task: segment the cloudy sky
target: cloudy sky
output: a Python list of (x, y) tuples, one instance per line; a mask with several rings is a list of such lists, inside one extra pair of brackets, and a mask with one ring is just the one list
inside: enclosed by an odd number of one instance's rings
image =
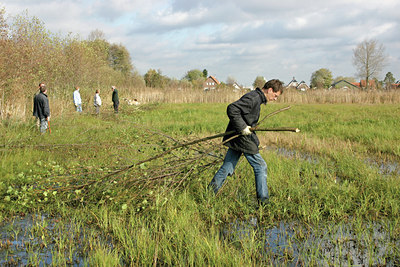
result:
[(231, 76), (241, 84), (250, 85), (259, 74), (267, 79), (277, 78), (287, 83), (294, 77), (299, 81), (303, 80), (308, 83), (313, 72), (321, 68), (328, 68), (334, 76), (355, 76), (356, 71), (352, 63), (353, 50), (362, 40), (375, 39), (384, 46), (388, 59), (388, 64), (378, 78), (382, 80), (387, 72), (392, 72), (396, 80), (400, 80), (400, 0), (338, 0), (332, 1), (308, 0), (164, 0), (0, 0), (0, 6), (5, 8), (7, 18), (27, 11), (29, 16), (35, 16), (44, 22), (46, 28), (52, 32), (64, 35), (71, 33), (79, 35), (82, 39), (86, 39), (91, 31), (98, 29), (102, 31), (109, 42), (124, 45), (130, 52), (133, 64), (140, 74), (145, 74), (150, 68), (158, 70), (169, 77), (180, 79), (191, 69), (207, 69), (209, 74), (224, 82)]

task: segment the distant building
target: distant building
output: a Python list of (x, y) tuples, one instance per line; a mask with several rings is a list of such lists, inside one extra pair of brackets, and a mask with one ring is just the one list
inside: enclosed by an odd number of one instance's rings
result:
[(287, 88), (294, 88), (300, 91), (306, 91), (310, 89), (310, 87), (303, 81), (302, 81), (299, 83), (295, 78), (294, 76), (293, 78), (288, 84), (286, 87)]
[(298, 83), (296, 79), (295, 78), (294, 76), (293, 78), (288, 84), (286, 87), (287, 88), (294, 87), (295, 89), (298, 85)]
[(217, 88), (217, 86), (221, 83), (213, 76), (209, 76), (203, 83), (203, 87), (204, 91), (213, 90)]
[(239, 90), (242, 89), (242, 85), (241, 87), (237, 82), (235, 82), (231, 85), (233, 86), (235, 90)]
[(396, 83), (392, 84), (392, 89), (399, 89), (400, 87), (400, 81), (399, 79)]
[(359, 89), (359, 87), (353, 83), (351, 83), (347, 81), (342, 79), (343, 80), (340, 80), (331, 84), (331, 87), (328, 89), (341, 89), (345, 90), (352, 89)]
[[(366, 80), (362, 80), (359, 82), (351, 83), (354, 85), (360, 88), (366, 88)], [(368, 82), (370, 90), (371, 89), (376, 89), (376, 85), (375, 80), (369, 80)]]
[(311, 88), (303, 81), (302, 81), (297, 85), (296, 89), (304, 92), (305, 91), (309, 90)]

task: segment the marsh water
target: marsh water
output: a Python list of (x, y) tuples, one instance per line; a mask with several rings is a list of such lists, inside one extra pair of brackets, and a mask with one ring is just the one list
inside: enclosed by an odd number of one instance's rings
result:
[(400, 264), (400, 259), (396, 250), (400, 245), (400, 240), (393, 240), (391, 231), (394, 229), (390, 223), (368, 223), (364, 225), (362, 231), (355, 226), (348, 223), (334, 224), (330, 224), (313, 227), (302, 224), (298, 222), (281, 222), (275, 226), (269, 227), (258, 225), (257, 218), (252, 218), (248, 221), (237, 221), (227, 226), (222, 232), (222, 236), (232, 242), (245, 240), (251, 238), (261, 240), (263, 245), (262, 252), (277, 265), (285, 264), (291, 266), (298, 266), (321, 265), (325, 266), (342, 265), (370, 266), (382, 265), (395, 266)]
[[(363, 160), (366, 164), (374, 168), (377, 168), (379, 173), (383, 175), (400, 175), (400, 162), (384, 160), (373, 158), (367, 158)], [(281, 155), (287, 158), (294, 158), (307, 161), (311, 163), (318, 163), (319, 157), (310, 153), (299, 151), (293, 149), (289, 149), (282, 147), (268, 147), (268, 146), (263, 149), (270, 151), (273, 151), (280, 155)]]
[[(0, 223), (0, 266), (38, 266), (57, 265), (57, 262), (71, 266), (87, 266), (86, 261), (86, 253), (88, 245), (94, 246), (94, 243), (103, 243), (104, 247), (113, 248), (112, 243), (109, 238), (102, 236), (98, 236), (94, 239), (87, 236), (90, 231), (90, 227), (84, 228), (80, 225), (74, 223), (72, 219), (68, 222), (62, 221), (59, 218), (42, 214), (36, 215), (26, 215), (18, 216)], [(87, 244), (90, 239), (92, 244)]]
[[(57, 243), (56, 236), (56, 228), (57, 220), (53, 218), (50, 218), (45, 215), (25, 215), (15, 217), (10, 220), (5, 221), (0, 224), (0, 265), (17, 266), (25, 265), (35, 263), (41, 265), (39, 266), (51, 265), (53, 261), (52, 251), (56, 249), (55, 244)], [(71, 263), (79, 261), (80, 256), (75, 253), (68, 261)], [(53, 236), (51, 242), (45, 241), (51, 233)], [(43, 233), (40, 235), (38, 231)]]
[[(400, 259), (396, 255), (395, 249), (400, 247), (400, 240), (393, 240), (392, 235), (395, 228), (389, 223), (369, 223), (362, 226), (362, 232), (357, 226), (344, 223), (335, 225), (329, 224), (323, 226), (313, 227), (296, 222), (280, 222), (276, 225), (270, 226), (264, 226), (259, 224), (255, 216), (246, 221), (237, 221), (224, 226), (221, 230), (221, 238), (233, 242), (243, 242), (250, 239), (250, 244), (254, 238), (262, 242), (263, 246), (257, 249), (267, 258), (277, 264), (282, 264), (294, 266), (314, 264), (331, 265), (341, 264), (358, 265), (396, 265), (400, 263)], [(61, 236), (66, 235), (74, 245), (65, 249), (65, 260), (68, 265), (75, 266), (83, 266), (87, 265), (85, 252), (81, 240), (86, 238), (84, 229), (79, 230), (71, 223), (60, 228), (58, 220), (45, 215), (35, 216), (28, 215), (15, 217), (12, 221), (0, 223), (0, 266), (22, 266), (30, 264), (41, 266), (54, 264), (54, 257), (60, 249)], [(101, 242), (111, 251), (113, 247), (111, 240), (106, 238), (98, 238), (96, 242)]]

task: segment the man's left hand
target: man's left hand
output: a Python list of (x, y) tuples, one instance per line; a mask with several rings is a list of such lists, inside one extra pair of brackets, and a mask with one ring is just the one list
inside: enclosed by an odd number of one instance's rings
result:
[(250, 126), (246, 126), (246, 128), (241, 131), (241, 134), (244, 135), (251, 135), (252, 133), (250, 129), (251, 127)]

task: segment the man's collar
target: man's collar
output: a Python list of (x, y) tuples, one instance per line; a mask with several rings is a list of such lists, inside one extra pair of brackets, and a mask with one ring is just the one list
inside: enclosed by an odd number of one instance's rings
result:
[(256, 89), (258, 94), (260, 95), (261, 99), (263, 104), (266, 104), (267, 102), (266, 96), (265, 95), (262, 89), (261, 89), (257, 87)]

